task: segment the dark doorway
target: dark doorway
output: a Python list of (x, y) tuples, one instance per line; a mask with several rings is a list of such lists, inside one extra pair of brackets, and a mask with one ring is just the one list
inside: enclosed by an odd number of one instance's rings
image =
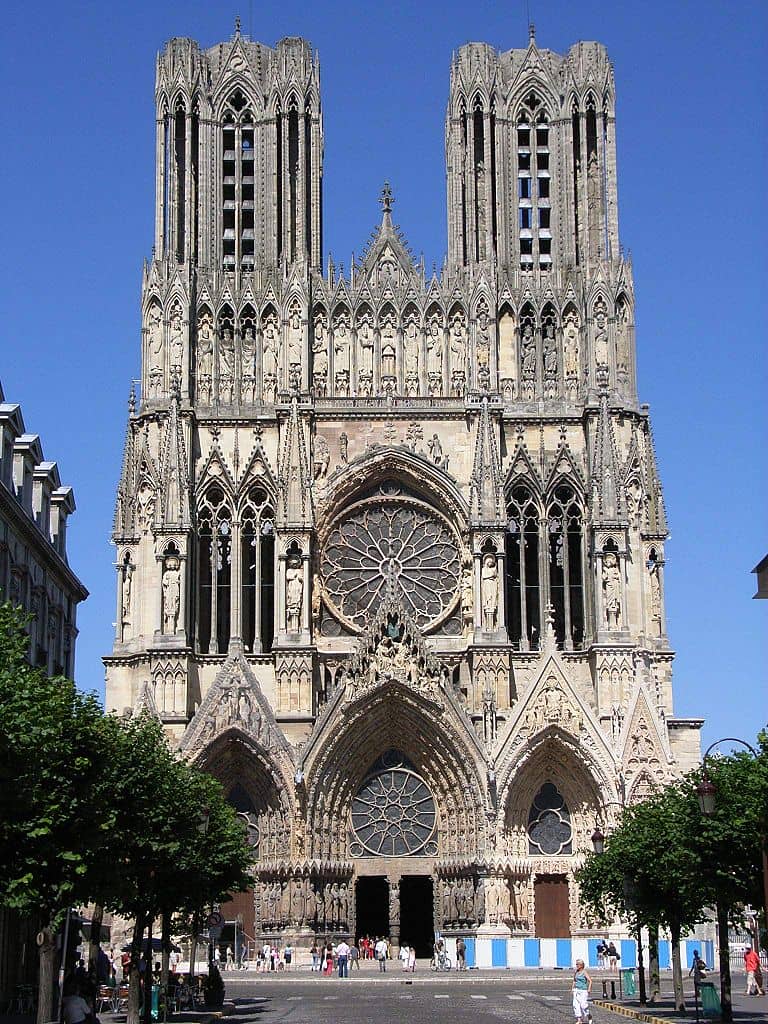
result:
[(570, 938), (570, 928), (568, 884), (566, 875), (538, 875), (535, 880), (535, 930), (537, 938)]
[(389, 935), (389, 887), (386, 877), (381, 876), (359, 877), (356, 883), (356, 941), (365, 936), (378, 937)]
[(433, 952), (434, 934), (433, 882), (430, 876), (403, 876), (400, 881), (400, 903), (401, 915), (400, 942), (409, 946), (415, 946), (417, 958), (430, 958)]

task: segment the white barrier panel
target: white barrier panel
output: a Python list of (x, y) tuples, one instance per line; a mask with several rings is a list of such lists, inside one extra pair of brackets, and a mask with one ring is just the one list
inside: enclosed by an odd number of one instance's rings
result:
[(556, 939), (543, 939), (540, 940), (540, 966), (546, 968), (554, 968), (556, 965)]
[(524, 967), (524, 944), (522, 939), (516, 938), (507, 939), (507, 962), (509, 967), (516, 968), (520, 968)]
[(478, 937), (475, 942), (475, 963), (477, 968), (482, 969), (486, 969), (492, 967), (492, 939), (487, 937)]

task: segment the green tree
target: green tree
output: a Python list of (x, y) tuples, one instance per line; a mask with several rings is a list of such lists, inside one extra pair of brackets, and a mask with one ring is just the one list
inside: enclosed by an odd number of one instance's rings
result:
[(604, 854), (589, 854), (579, 877), (581, 898), (589, 913), (604, 923), (618, 915), (630, 921), (636, 929), (643, 924), (668, 927), (671, 937), (674, 997), (677, 1010), (685, 1011), (680, 953), (680, 935), (699, 920), (706, 902), (706, 892), (700, 881), (701, 854), (692, 848), (691, 839), (697, 821), (696, 811), (679, 787), (671, 786), (643, 802), (626, 809), (616, 830), (606, 839)]
[(27, 916), (41, 917), (38, 1021), (49, 1021), (52, 1016), (55, 963), (55, 933), (70, 905), (87, 901), (91, 894), (98, 841), (92, 841), (106, 825), (103, 781), (108, 755), (101, 743), (102, 710), (95, 696), (81, 694), (70, 680), (50, 677), (27, 661), (28, 637), (25, 631), (26, 615), (6, 602), (0, 608), (0, 903)]

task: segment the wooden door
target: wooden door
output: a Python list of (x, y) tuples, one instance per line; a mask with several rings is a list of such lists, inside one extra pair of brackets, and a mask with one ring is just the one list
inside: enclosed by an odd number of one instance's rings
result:
[(566, 875), (538, 875), (535, 880), (534, 886), (535, 896), (535, 932), (537, 938), (570, 938), (569, 897), (568, 883)]

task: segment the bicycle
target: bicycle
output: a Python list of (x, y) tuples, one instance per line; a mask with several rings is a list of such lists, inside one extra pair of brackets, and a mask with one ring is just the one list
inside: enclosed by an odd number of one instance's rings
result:
[(432, 957), (430, 964), (430, 969), (435, 972), (452, 970), (452, 964), (450, 959), (445, 952), (442, 952), (437, 955)]

